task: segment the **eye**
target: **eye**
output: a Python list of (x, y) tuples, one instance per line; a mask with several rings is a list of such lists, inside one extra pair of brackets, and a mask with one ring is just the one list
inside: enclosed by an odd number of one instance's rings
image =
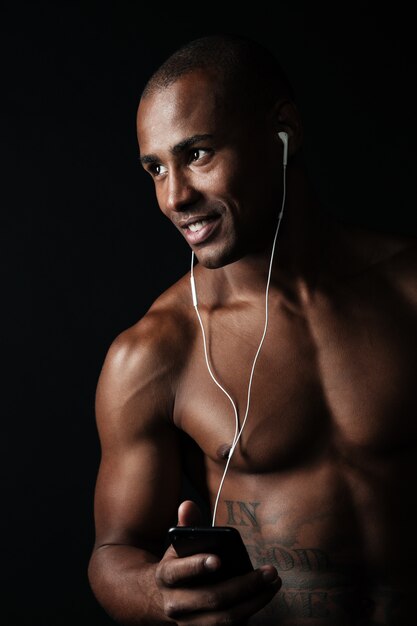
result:
[(193, 148), (190, 152), (190, 162), (194, 162), (199, 160), (211, 152), (207, 149), (199, 148)]
[(154, 163), (148, 170), (153, 177), (158, 177), (167, 172), (167, 168), (164, 166), (160, 164), (156, 163)]

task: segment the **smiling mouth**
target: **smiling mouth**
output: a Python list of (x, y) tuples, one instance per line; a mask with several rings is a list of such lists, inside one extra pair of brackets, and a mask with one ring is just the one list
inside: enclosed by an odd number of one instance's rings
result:
[(198, 245), (206, 241), (217, 228), (220, 217), (217, 213), (213, 215), (191, 221), (181, 227), (183, 229), (185, 237), (190, 244)]
[(199, 231), (206, 225), (211, 221), (213, 221), (214, 217), (210, 219), (203, 219), (203, 220), (191, 223), (187, 226), (185, 227), (192, 231), (193, 232), (197, 232)]
[(213, 214), (202, 218), (197, 218), (193, 220), (191, 219), (185, 224), (180, 227), (185, 230), (189, 230), (192, 232), (197, 232), (201, 230), (205, 226), (209, 223), (214, 221), (220, 216), (217, 214)]

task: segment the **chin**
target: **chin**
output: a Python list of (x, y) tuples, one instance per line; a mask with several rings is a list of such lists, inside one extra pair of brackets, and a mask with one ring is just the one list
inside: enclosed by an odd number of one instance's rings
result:
[(195, 251), (195, 255), (200, 265), (208, 269), (218, 269), (234, 262), (240, 259), (243, 255), (238, 253), (237, 250), (223, 250), (221, 251), (217, 250), (203, 249)]

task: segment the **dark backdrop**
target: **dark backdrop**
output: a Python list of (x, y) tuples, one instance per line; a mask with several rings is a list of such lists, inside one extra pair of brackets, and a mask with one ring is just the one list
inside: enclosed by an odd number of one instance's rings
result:
[(134, 122), (139, 93), (150, 72), (184, 41), (219, 29), (249, 35), (271, 47), (292, 77), (306, 129), (306, 151), (309, 167), (325, 204), (344, 218), (384, 230), (416, 233), (415, 157), (415, 72), (411, 16), (395, 3), (395, 14), (365, 1), (325, 10), (324, 4), (277, 2), (278, 18), (265, 13), (234, 14), (233, 20), (220, 15), (217, 7), (205, 5), (195, 14), (178, 14), (159, 3), (140, 11), (140, 3), (35, 2), (3, 4), (1, 24), (1, 85), (3, 89), (1, 122), (2, 170), (1, 232), (3, 315), (1, 345), (3, 366), (2, 417), (2, 500), (0, 612), (4, 625), (60, 626), (81, 623), (104, 625), (112, 623), (92, 597), (85, 574), (93, 539), (92, 499), (100, 453), (94, 419), (94, 391), (102, 362), (112, 338), (143, 315), (157, 295), (188, 270), (189, 253), (183, 240), (158, 213), (151, 184), (139, 167)]

